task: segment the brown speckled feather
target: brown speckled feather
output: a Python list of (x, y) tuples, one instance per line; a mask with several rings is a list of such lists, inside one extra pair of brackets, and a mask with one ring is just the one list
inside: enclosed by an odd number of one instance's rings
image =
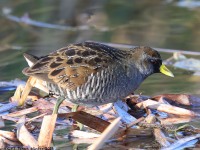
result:
[(81, 85), (85, 83), (90, 75), (108, 67), (108, 64), (117, 63), (120, 58), (126, 56), (117, 49), (110, 47), (105, 47), (99, 43), (95, 43), (85, 42), (86, 43), (75, 44), (62, 48), (52, 53), (47, 56), (40, 58), (33, 66), (29, 68), (25, 68), (23, 71), (24, 74), (30, 76), (34, 76), (48, 82), (55, 83), (61, 87), (65, 89), (67, 88), (72, 90)]

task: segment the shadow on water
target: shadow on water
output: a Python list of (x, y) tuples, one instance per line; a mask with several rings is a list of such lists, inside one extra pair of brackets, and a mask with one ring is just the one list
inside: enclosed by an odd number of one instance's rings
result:
[[(24, 52), (32, 53), (38, 56), (44, 55), (52, 51), (71, 43), (90, 40), (114, 43), (120, 43), (136, 45), (146, 45), (154, 47), (171, 48), (185, 50), (191, 49), (195, 51), (199, 51), (200, 43), (200, 31), (198, 30), (200, 25), (200, 10), (198, 7), (190, 8), (177, 6), (179, 1), (161, 1), (157, 0), (149, 1), (123, 1), (119, 0), (111, 1), (94, 1), (90, 0), (82, 1), (73, 1), (57, 0), (59, 1), (47, 0), (28, 1), (20, 0), (16, 1), (6, 0), (1, 0), (0, 5), (1, 13), (0, 26), (1, 24), (0, 33), (0, 80), (8, 81), (16, 78), (27, 79), (21, 72), (27, 65), (23, 57)], [(200, 96), (200, 77), (194, 76), (189, 72), (177, 69), (173, 69), (175, 76), (173, 79), (159, 74), (154, 75), (148, 78), (135, 93), (141, 93), (145, 95), (154, 95), (164, 93), (185, 93), (194, 94)], [(10, 15), (14, 16), (20, 19), (21, 17), (27, 21), (27, 19), (36, 21), (40, 24), (28, 25), (22, 21), (18, 22), (12, 20), (6, 16), (5, 11)], [(1, 97), (1, 101), (7, 101), (12, 93), (4, 94)], [(54, 28), (45, 27), (46, 24), (59, 25)], [(169, 54), (162, 53), (163, 58), (169, 58)], [(58, 26), (70, 27), (65, 29)], [(61, 140), (60, 144), (65, 142)]]

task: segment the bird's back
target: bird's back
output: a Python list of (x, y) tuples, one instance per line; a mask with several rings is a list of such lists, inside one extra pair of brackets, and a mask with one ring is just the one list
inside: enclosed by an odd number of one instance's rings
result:
[(127, 87), (124, 87), (129, 83), (129, 78), (126, 73), (126, 68), (123, 63), (123, 60), (129, 55), (125, 51), (121, 50), (98, 43), (90, 42), (83, 42), (85, 43), (72, 44), (66, 47), (60, 49), (46, 56), (42, 57), (37, 61), (30, 67), (24, 69), (23, 72), (26, 75), (35, 77), (46, 81), (49, 89), (60, 95), (64, 95), (68, 99), (75, 102), (80, 103), (80, 101), (85, 104), (86, 103), (91, 103), (93, 100), (93, 103), (103, 103), (109, 101), (113, 101), (122, 96), (126, 96), (127, 92), (131, 90)]

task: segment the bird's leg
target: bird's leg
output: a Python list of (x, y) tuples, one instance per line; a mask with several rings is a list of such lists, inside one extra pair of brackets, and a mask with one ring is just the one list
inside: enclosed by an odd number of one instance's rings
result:
[[(74, 104), (74, 105), (71, 110), (72, 112), (76, 112), (79, 106), (78, 104)], [(82, 123), (78, 122), (77, 121), (77, 125), (81, 131), (82, 129), (83, 131), (84, 125)]]
[(78, 104), (74, 104), (74, 105), (71, 110), (71, 112), (76, 112), (79, 106)]
[[(59, 107), (61, 104), (65, 99), (65, 98), (61, 96), (59, 97), (58, 97), (57, 101), (54, 107), (54, 109), (52, 114), (57, 114), (58, 112)], [(79, 106), (78, 104), (74, 104), (74, 105), (71, 110), (72, 112), (76, 112)], [(79, 130), (83, 130), (83, 124), (82, 124), (78, 122), (77, 121), (77, 126), (81, 129)]]
[(58, 111), (59, 107), (61, 104), (65, 99), (65, 98), (61, 96), (59, 97), (58, 97), (57, 101), (54, 107), (53, 113), (51, 114), (58, 114)]

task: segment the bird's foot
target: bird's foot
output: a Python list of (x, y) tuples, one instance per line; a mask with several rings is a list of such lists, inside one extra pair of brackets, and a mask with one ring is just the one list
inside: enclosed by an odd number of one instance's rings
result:
[(79, 105), (78, 104), (74, 104), (74, 105), (71, 110), (71, 112), (76, 112), (78, 109)]
[[(79, 105), (78, 104), (74, 104), (74, 105), (71, 110), (72, 112), (76, 112), (78, 109)], [(78, 122), (77, 121), (77, 126), (78, 126), (80, 130), (84, 130), (84, 125), (82, 123)]]

